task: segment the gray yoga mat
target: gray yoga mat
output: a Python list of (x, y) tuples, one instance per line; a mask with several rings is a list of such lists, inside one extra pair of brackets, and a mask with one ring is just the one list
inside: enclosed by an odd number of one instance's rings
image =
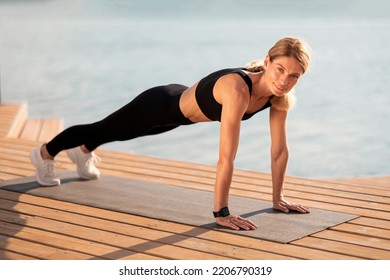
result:
[(181, 223), (206, 228), (215, 229), (237, 234), (283, 243), (287, 243), (358, 217), (353, 215), (316, 209), (312, 209), (309, 214), (288, 213), (287, 214), (272, 210), (272, 203), (265, 201), (234, 196), (229, 197), (229, 207), (232, 213), (250, 219), (258, 225), (258, 229), (251, 231), (236, 231), (219, 227), (212, 216), (213, 198), (213, 193), (204, 191), (143, 181), (107, 176), (103, 176), (98, 180), (85, 181), (78, 178), (77, 174), (72, 171), (67, 171), (60, 174), (62, 186), (50, 187), (43, 187), (36, 182), (34, 177), (28, 177), (0, 182), (0, 188), (13, 191), (85, 205), (163, 220)]

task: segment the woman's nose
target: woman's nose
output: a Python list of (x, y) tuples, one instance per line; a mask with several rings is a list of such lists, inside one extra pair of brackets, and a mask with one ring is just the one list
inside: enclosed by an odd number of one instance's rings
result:
[(284, 85), (287, 86), (289, 82), (288, 76), (283, 76), (280, 78), (280, 82)]

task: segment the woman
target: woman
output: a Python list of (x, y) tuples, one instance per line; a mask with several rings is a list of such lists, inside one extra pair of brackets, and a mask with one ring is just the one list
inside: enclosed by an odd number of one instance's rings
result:
[(128, 104), (99, 122), (71, 127), (63, 131), (48, 143), (34, 149), (30, 156), (36, 170), (37, 181), (43, 185), (59, 185), (60, 181), (54, 170), (54, 157), (61, 151), (66, 150), (71, 160), (77, 164), (77, 171), (83, 179), (97, 179), (101, 173), (95, 166), (96, 157), (93, 152), (99, 146), (107, 142), (127, 140), (142, 136), (157, 134), (171, 130), (181, 125), (188, 125), (199, 122), (220, 121), (220, 144), (214, 195), (214, 216), (219, 225), (235, 229), (253, 230), (258, 227), (249, 220), (230, 214), (228, 208), (228, 196), (233, 174), (233, 164), (238, 147), (241, 121), (248, 119), (258, 112), (270, 107), (271, 159), (271, 164), (273, 191), (273, 208), (285, 212), (290, 210), (306, 213), (310, 212), (307, 207), (289, 202), (283, 198), (283, 186), (288, 157), (288, 149), (286, 135), (286, 127), (287, 111), (293, 107), (295, 100), (292, 90), (300, 78), (307, 70), (310, 60), (309, 47), (302, 41), (295, 38), (287, 37), (278, 41), (269, 51), (262, 65), (252, 63), (245, 69), (226, 69), (215, 72), (204, 78), (190, 88), (175, 84), (156, 87), (143, 92)]

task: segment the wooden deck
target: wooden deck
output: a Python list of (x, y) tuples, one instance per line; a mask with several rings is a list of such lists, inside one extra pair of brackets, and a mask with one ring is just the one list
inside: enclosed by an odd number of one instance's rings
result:
[[(323, 180), (314, 180), (290, 177), (286, 178), (286, 195), (292, 200), (299, 200), (311, 207), (359, 215), (359, 218), (287, 244), (281, 244), (175, 223), (85, 206), (3, 190), (0, 190), (0, 259), (136, 259), (143, 260), (158, 259), (211, 260), (226, 259), (329, 259), (334, 260), (345, 259), (371, 259), (390, 260), (390, 175), (389, 177), (371, 178)], [(62, 128), (62, 120), (28, 120), (27, 103), (0, 105), (0, 180), (6, 180), (35, 174), (28, 155), (32, 148), (48, 140)], [(104, 174), (171, 184), (195, 189), (212, 190), (215, 176), (215, 168), (211, 166), (148, 157), (131, 154), (100, 150), (96, 152), (103, 160), (98, 166)], [(241, 196), (271, 200), (271, 182), (270, 175), (256, 172), (237, 170), (234, 175), (231, 194)], [(76, 169), (62, 152), (57, 158), (59, 170)]]

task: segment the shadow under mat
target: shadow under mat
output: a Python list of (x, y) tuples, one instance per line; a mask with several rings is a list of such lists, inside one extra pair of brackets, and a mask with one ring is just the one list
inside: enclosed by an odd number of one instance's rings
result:
[(358, 216), (354, 215), (317, 209), (311, 209), (310, 214), (300, 214), (292, 212), (287, 214), (272, 210), (272, 202), (255, 199), (246, 198), (230, 195), (229, 200), (229, 207), (233, 213), (249, 219), (258, 225), (258, 229), (251, 231), (237, 231), (219, 227), (212, 216), (213, 206), (213, 193), (211, 192), (151, 182), (108, 176), (103, 176), (98, 180), (87, 181), (79, 179), (76, 173), (72, 171), (67, 171), (60, 174), (61, 186), (51, 187), (42, 187), (35, 181), (35, 177), (26, 177), (0, 182), (0, 188), (12, 191), (34, 195), (42, 197), (110, 210), (195, 226), (219, 230), (232, 233), (282, 243), (287, 243), (348, 221)]

